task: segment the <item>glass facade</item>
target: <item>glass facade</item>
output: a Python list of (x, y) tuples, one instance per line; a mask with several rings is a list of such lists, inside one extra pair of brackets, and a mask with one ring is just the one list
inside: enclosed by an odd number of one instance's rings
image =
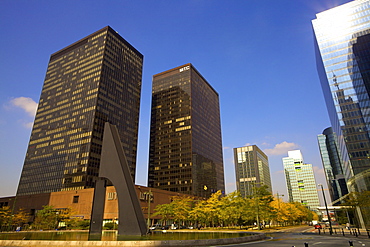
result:
[(316, 182), (312, 166), (311, 164), (305, 164), (300, 150), (288, 151), (288, 157), (283, 158), (283, 163), (287, 186), (289, 197), (289, 202), (299, 202), (313, 211), (318, 211), (318, 207), (320, 206), (319, 201)]
[(255, 187), (259, 187), (265, 184), (272, 195), (272, 189), (268, 158), (256, 145), (253, 145), (244, 147), (234, 148), (234, 160), (236, 176), (236, 183), (237, 189), (243, 197), (245, 197), (253, 195), (253, 190)]
[(316, 46), (317, 67), (333, 130), (337, 135), (343, 163), (343, 173), (347, 181), (349, 190), (354, 191), (370, 190), (370, 135), (369, 131), (370, 123), (370, 63), (370, 42), (369, 38), (370, 32), (370, 0), (357, 0), (317, 14), (317, 18), (312, 21), (314, 31), (316, 39), (315, 48)]
[(51, 55), (47, 70), (24, 164), (18, 189), (17, 195), (22, 195), (81, 189), (93, 187), (98, 174), (100, 161), (102, 138), (104, 125), (107, 121), (117, 126), (131, 171), (133, 179), (135, 178), (136, 158), (141, 85), (143, 56), (110, 27), (106, 27)]
[(348, 194), (347, 184), (343, 173), (342, 164), (342, 158), (339, 147), (336, 134), (333, 132), (332, 127), (325, 129), (321, 135), (318, 135), (318, 140), (322, 162), (324, 167), (326, 178), (327, 183), (332, 201), (335, 202), (340, 203), (340, 199), (338, 202), (337, 200), (344, 195)]
[(149, 167), (148, 176), (148, 186), (166, 190), (205, 197), (218, 190), (224, 191), (224, 180), (222, 146), (220, 119), (219, 98), (218, 94), (190, 63), (161, 73), (153, 75), (152, 103), (150, 135)]

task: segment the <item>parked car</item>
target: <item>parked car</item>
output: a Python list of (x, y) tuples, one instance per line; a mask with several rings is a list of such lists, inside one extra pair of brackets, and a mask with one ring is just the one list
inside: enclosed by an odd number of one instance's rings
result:
[(322, 226), (319, 224), (315, 224), (314, 227), (316, 229), (322, 229)]
[(178, 229), (178, 226), (176, 224), (172, 224), (170, 225), (166, 225), (161, 228), (163, 230), (174, 230)]
[(151, 230), (161, 229), (162, 228), (161, 225), (157, 225), (159, 224), (155, 225), (154, 225), (148, 228)]

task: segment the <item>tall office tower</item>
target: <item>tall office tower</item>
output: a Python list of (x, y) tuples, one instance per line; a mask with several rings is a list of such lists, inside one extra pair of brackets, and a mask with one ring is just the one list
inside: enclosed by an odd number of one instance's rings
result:
[(333, 130), (337, 135), (343, 162), (343, 170), (349, 191), (370, 190), (370, 72), (370, 21), (368, 17), (370, 13), (370, 0), (356, 0), (317, 14), (317, 18), (312, 21), (315, 37), (316, 57), (318, 72)]
[(320, 151), (322, 161), (325, 172), (327, 182), (332, 202), (341, 203), (338, 199), (347, 194), (348, 192), (346, 181), (344, 177), (342, 166), (342, 158), (338, 144), (336, 132), (335, 134), (330, 126), (322, 132), (324, 133), (318, 136), (318, 140)]
[(137, 146), (143, 56), (132, 46), (110, 27), (106, 27), (51, 55), (28, 148), (18, 189), (17, 195), (23, 195), (80, 189), (93, 187), (98, 174), (104, 123), (108, 121), (117, 126), (133, 178), (135, 174)]
[(148, 176), (148, 186), (161, 189), (205, 197), (218, 190), (225, 191), (224, 179), (222, 145), (220, 121), (219, 95), (195, 68), (191, 63), (157, 74), (153, 76), (152, 101), (150, 136), (149, 167)]
[(288, 157), (283, 158), (283, 163), (287, 186), (289, 197), (289, 202), (299, 202), (303, 205), (307, 206), (311, 211), (317, 211), (319, 206), (319, 200), (316, 181), (315, 180), (313, 169), (311, 164), (305, 164), (300, 150), (295, 150), (293, 151), (288, 151)]
[(236, 176), (236, 181), (237, 189), (243, 197), (245, 197), (253, 195), (255, 187), (261, 187), (262, 185), (266, 185), (272, 194), (271, 178), (269, 168), (268, 157), (255, 145), (251, 145), (244, 147), (234, 148), (234, 160)]

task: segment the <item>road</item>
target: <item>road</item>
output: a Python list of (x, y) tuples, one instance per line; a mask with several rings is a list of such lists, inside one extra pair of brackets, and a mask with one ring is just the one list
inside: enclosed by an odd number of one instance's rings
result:
[(346, 247), (351, 246), (349, 241), (352, 241), (352, 246), (357, 247), (370, 247), (370, 239), (363, 235), (361, 237), (357, 237), (350, 235), (343, 236), (341, 235), (330, 236), (329, 234), (324, 235), (324, 234), (319, 235), (316, 233), (309, 230), (313, 229), (305, 227), (306, 228), (299, 228), (290, 230), (284, 232), (266, 233), (267, 239), (262, 241), (253, 242), (249, 242), (241, 244), (225, 245), (223, 246), (228, 247), (243, 247), (241, 246), (249, 247), (251, 246), (256, 247), (260, 246), (261, 247), (269, 246), (280, 247), (313, 247), (311, 246), (320, 247)]

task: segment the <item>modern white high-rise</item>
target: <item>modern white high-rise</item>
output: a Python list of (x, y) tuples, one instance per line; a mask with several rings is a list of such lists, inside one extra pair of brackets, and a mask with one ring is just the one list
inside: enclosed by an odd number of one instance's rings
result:
[(300, 150), (296, 150), (292, 151), (288, 151), (288, 157), (282, 158), (283, 162), (284, 170), (289, 197), (289, 202), (299, 202), (313, 211), (317, 211), (317, 209), (320, 205), (316, 182), (312, 166), (311, 164), (305, 164)]

